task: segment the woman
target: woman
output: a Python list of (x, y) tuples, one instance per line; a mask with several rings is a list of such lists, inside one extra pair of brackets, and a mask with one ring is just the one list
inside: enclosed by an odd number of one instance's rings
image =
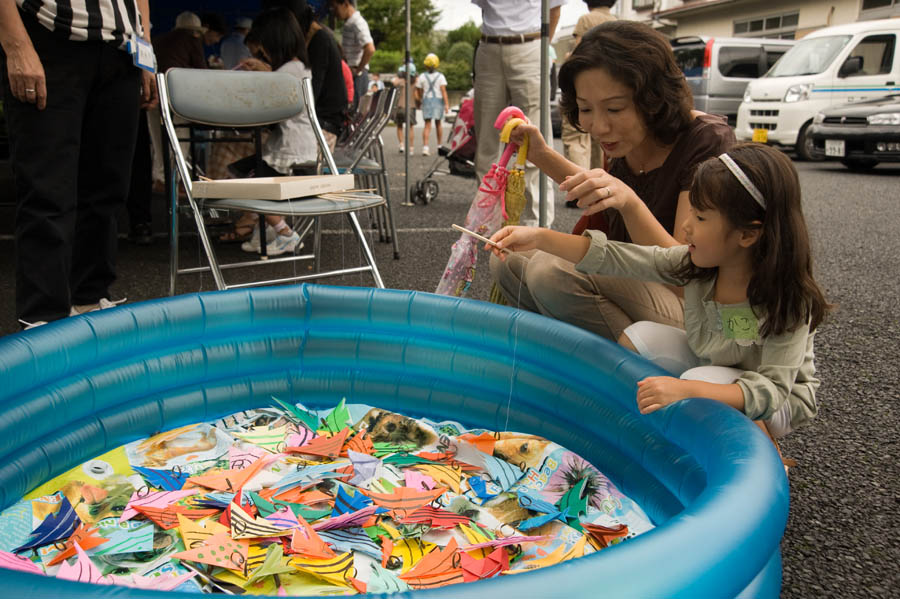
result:
[[(600, 142), (610, 162), (607, 169), (583, 170), (553, 150), (533, 125), (521, 125), (514, 130), (512, 141), (519, 143), (529, 136), (529, 160), (555, 180), (566, 193), (566, 200), (575, 200), (585, 213), (573, 232), (578, 233), (587, 228), (607, 231), (609, 239), (648, 245), (669, 245), (669, 240), (628, 230), (629, 213), (617, 211), (635, 197), (644, 203), (666, 231), (682, 243), (676, 223), (682, 222), (689, 212), (688, 192), (695, 167), (705, 159), (725, 152), (734, 142), (734, 136), (724, 118), (692, 111), (692, 97), (667, 40), (647, 25), (626, 21), (612, 21), (590, 30), (560, 70), (561, 108), (568, 121)], [(544, 252), (516, 253), (504, 262), (491, 256), (491, 273), (510, 304), (559, 319), (615, 341), (632, 322), (645, 320), (683, 327), (683, 307), (679, 292), (666, 285), (576, 272), (572, 263)]]

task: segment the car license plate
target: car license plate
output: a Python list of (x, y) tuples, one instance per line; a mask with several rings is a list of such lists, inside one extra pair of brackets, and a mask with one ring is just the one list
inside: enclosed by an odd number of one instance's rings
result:
[(767, 143), (768, 139), (768, 129), (754, 129), (752, 139), (753, 142), (762, 143)]
[(825, 152), (826, 156), (837, 157), (845, 157), (845, 140), (825, 140)]

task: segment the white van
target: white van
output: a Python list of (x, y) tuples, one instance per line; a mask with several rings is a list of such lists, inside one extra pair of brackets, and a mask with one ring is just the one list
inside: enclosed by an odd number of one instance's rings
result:
[(807, 35), (787, 52), (766, 75), (749, 83), (738, 111), (736, 133), (737, 140), (750, 140), (793, 148), (802, 159), (811, 159), (811, 141), (805, 133), (817, 113), (835, 104), (858, 101), (900, 92), (900, 49), (897, 44), (900, 31), (900, 19), (884, 19), (823, 28)]

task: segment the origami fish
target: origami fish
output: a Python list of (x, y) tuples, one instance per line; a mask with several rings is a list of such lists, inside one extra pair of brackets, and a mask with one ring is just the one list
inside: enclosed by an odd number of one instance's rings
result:
[(594, 547), (599, 550), (608, 547), (614, 539), (628, 538), (629, 532), (627, 525), (623, 524), (618, 524), (613, 527), (606, 527), (598, 524), (586, 523), (580, 523), (589, 536), (589, 540)]
[(241, 539), (284, 536), (291, 534), (291, 528), (277, 525), (264, 518), (255, 518), (251, 516), (236, 503), (232, 503), (230, 508), (231, 512), (230, 522), (231, 526), (231, 535), (233, 539)]
[(273, 428), (266, 426), (257, 426), (251, 427), (247, 432), (231, 432), (232, 436), (242, 439), (266, 450), (272, 453), (278, 453), (285, 447), (285, 439), (287, 432), (287, 426), (285, 425), (279, 427)]
[(110, 540), (102, 537), (97, 534), (98, 530), (97, 526), (86, 526), (82, 522), (69, 538), (65, 541), (64, 548), (46, 564), (52, 566), (76, 554), (75, 544), (77, 543), (83, 550), (90, 550)]
[(565, 518), (565, 523), (579, 531), (584, 531), (578, 518), (586, 513), (588, 498), (584, 495), (588, 479), (583, 478), (563, 495), (557, 503), (557, 506)]
[(252, 572), (248, 581), (249, 584), (266, 576), (272, 576), (285, 573), (293, 572), (296, 570), (286, 563), (281, 544), (275, 543), (268, 547), (264, 563), (258, 568)]
[(119, 521), (124, 522), (139, 514), (136, 508), (139, 506), (144, 507), (153, 507), (163, 509), (182, 498), (194, 495), (198, 493), (198, 489), (190, 489), (186, 490), (166, 491), (152, 491), (146, 492), (134, 491), (125, 509), (120, 516)]
[(282, 506), (280, 509), (264, 517), (263, 519), (280, 528), (293, 529), (300, 525), (297, 517), (290, 508)]
[(77, 556), (77, 558), (74, 564), (69, 564), (69, 562), (63, 561), (56, 573), (56, 578), (66, 580), (70, 580), (105, 585), (112, 584), (115, 580), (103, 576), (99, 570), (76, 542), (74, 546)]
[(0, 567), (11, 570), (15, 570), (37, 574), (44, 575), (44, 571), (36, 564), (30, 560), (5, 551), (0, 551)]
[(185, 547), (189, 549), (200, 547), (205, 545), (210, 538), (221, 533), (228, 533), (228, 527), (212, 520), (207, 521), (203, 524), (192, 520), (180, 514), (177, 515), (179, 532)]
[(340, 486), (335, 497), (334, 506), (331, 516), (334, 517), (355, 512), (372, 505), (372, 500), (360, 491), (350, 494), (344, 486)]
[(324, 423), (327, 430), (332, 433), (336, 433), (349, 426), (351, 423), (349, 411), (345, 405), (345, 400), (343, 397), (338, 405), (324, 418)]
[(346, 445), (347, 449), (360, 453), (371, 455), (374, 453), (374, 446), (368, 433), (367, 429), (363, 429), (349, 440)]
[(420, 464), (412, 467), (416, 470), (427, 475), (437, 482), (449, 488), (456, 493), (460, 493), (460, 486), (462, 475), (462, 470), (458, 465), (454, 466), (446, 464)]
[(348, 480), (348, 484), (363, 487), (367, 485), (376, 475), (382, 464), (381, 459), (375, 457), (365, 453), (360, 453), (352, 449), (348, 449), (347, 454), (353, 464), (354, 472), (353, 477)]
[(505, 548), (499, 547), (483, 559), (476, 559), (465, 553), (460, 553), (460, 565), (463, 571), (463, 578), (465, 582), (471, 582), (496, 576), (510, 568), (509, 560), (509, 556)]
[(165, 508), (158, 508), (146, 506), (136, 506), (138, 511), (164, 530), (169, 530), (178, 526), (178, 514), (182, 515), (187, 518), (194, 519), (198, 519), (217, 514), (221, 511), (217, 509), (191, 509), (184, 506), (171, 505)]
[(493, 548), (519, 544), (530, 542), (543, 542), (549, 540), (550, 536), (511, 536), (469, 545), (459, 548), (463, 551), (467, 552), (473, 550), (489, 547)]
[(266, 454), (265, 450), (249, 443), (243, 443), (240, 447), (236, 444), (229, 447), (229, 467), (232, 469), (242, 469), (250, 465), (258, 459)]
[(543, 557), (529, 560), (519, 563), (522, 567), (507, 572), (513, 574), (535, 569), (554, 565), (567, 560), (583, 556), (587, 539), (584, 535), (567, 551), (564, 543), (561, 544), (552, 552)]
[(500, 488), (501, 492), (505, 492), (520, 479), (525, 474), (521, 469), (504, 460), (487, 455), (483, 456), (484, 462), (484, 467), (493, 482)]
[(460, 524), (469, 524), (472, 520), (468, 517), (446, 510), (429, 506), (425, 506), (416, 510), (407, 516), (397, 520), (401, 523), (406, 524), (426, 523), (433, 528), (451, 529)]
[(191, 476), (186, 482), (186, 484), (197, 485), (211, 489), (221, 491), (235, 492), (243, 487), (247, 482), (251, 478), (275, 458), (275, 456), (268, 455), (259, 458), (248, 467), (240, 469), (216, 470), (197, 476)]
[(310, 455), (319, 456), (332, 459), (339, 457), (345, 441), (350, 432), (350, 428), (345, 428), (330, 437), (320, 436), (310, 441), (301, 447), (295, 447), (289, 446), (284, 448), (284, 452), (289, 453), (299, 453), (305, 455)]
[(291, 542), (291, 551), (303, 557), (318, 559), (329, 559), (336, 556), (334, 552), (306, 521), (300, 521), (298, 527), (293, 530), (293, 534)]
[(291, 405), (277, 398), (273, 397), (270, 399), (283, 409), (292, 417), (298, 420), (311, 430), (315, 430), (318, 426), (318, 417), (314, 414), (311, 413), (296, 406)]
[(381, 559), (382, 555), (382, 550), (380, 545), (372, 540), (361, 527), (355, 527), (336, 530), (332, 530), (322, 531), (318, 533), (321, 539), (335, 550), (339, 552), (356, 551), (370, 556), (376, 559)]
[(137, 466), (132, 466), (132, 469), (142, 475), (148, 486), (162, 489), (166, 491), (176, 491), (181, 489), (190, 474), (179, 469), (173, 469), (169, 470), (163, 469), (155, 469)]
[(204, 545), (173, 554), (172, 558), (207, 564), (241, 572), (246, 576), (246, 570), (249, 542), (245, 540), (234, 539), (226, 532), (220, 532), (207, 539)]
[(444, 492), (444, 488), (438, 488), (433, 490), (427, 491), (418, 490), (407, 487), (395, 487), (392, 493), (388, 494), (369, 492), (368, 495), (376, 505), (389, 509), (395, 516), (400, 518), (407, 517), (417, 510), (425, 506), (441, 496)]
[(318, 532), (343, 528), (357, 527), (367, 522), (376, 511), (377, 507), (372, 505), (362, 509), (325, 520), (313, 524), (313, 528)]
[(302, 572), (306, 572), (334, 585), (345, 586), (349, 584), (348, 579), (351, 575), (354, 564), (353, 554), (348, 552), (326, 560), (317, 560), (305, 558), (299, 558), (295, 556), (290, 559), (290, 565)]
[(29, 539), (22, 545), (12, 550), (17, 554), (32, 549), (53, 543), (70, 537), (81, 522), (68, 499), (63, 497), (56, 513), (46, 517), (37, 528), (32, 531)]
[(452, 538), (447, 546), (433, 551), (424, 556), (412, 569), (399, 575), (399, 578), (407, 582), (412, 589), (434, 588), (464, 581), (463, 570), (459, 567), (460, 561), (460, 556), (457, 551), (458, 547), (456, 540)]
[(542, 515), (527, 519), (519, 523), (516, 527), (520, 530), (524, 531), (539, 527), (548, 522), (557, 519), (566, 524), (565, 517), (557, 505), (552, 504), (544, 499), (538, 494), (534, 492), (529, 492), (523, 489), (518, 489), (517, 493), (519, 505), (531, 511), (542, 513)]
[(396, 575), (374, 563), (370, 563), (371, 570), (366, 591), (368, 593), (388, 593), (401, 592), (409, 590), (409, 586), (406, 582), (399, 579)]
[(312, 466), (306, 466), (300, 467), (295, 471), (290, 472), (284, 475), (272, 488), (277, 490), (279, 494), (283, 492), (299, 486), (312, 485), (316, 484), (325, 478), (345, 478), (348, 476), (344, 473), (338, 472), (338, 470), (352, 464), (349, 460), (341, 460)]
[(406, 573), (422, 559), (427, 554), (437, 546), (433, 543), (424, 541), (418, 538), (407, 538), (393, 542), (388, 556), (382, 560), (382, 565), (393, 570), (400, 569), (401, 573)]

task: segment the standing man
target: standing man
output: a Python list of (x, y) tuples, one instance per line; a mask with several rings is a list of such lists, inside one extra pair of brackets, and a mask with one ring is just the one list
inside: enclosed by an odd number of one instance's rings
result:
[[(541, 0), (472, 0), (482, 11), (482, 34), (475, 58), (475, 122), (478, 145), (476, 156), (476, 174), (480, 181), (497, 158), (499, 145), (499, 132), (493, 128), (494, 121), (501, 111), (509, 105), (519, 106), (532, 123), (540, 123), (541, 55)], [(521, 225), (536, 226), (539, 222), (539, 210), (538, 169), (530, 164), (526, 167), (526, 206), (519, 221)], [(549, 38), (553, 38), (560, 14), (560, 6), (568, 0), (549, 0)], [(553, 202), (548, 200), (546, 227), (550, 227), (554, 218)]]
[[(597, 142), (592, 140), (589, 133), (577, 129), (563, 117), (561, 135), (565, 157), (579, 166), (586, 169), (602, 168), (604, 160), (602, 146)], [(572, 49), (576, 47), (586, 32), (598, 25), (617, 18), (609, 11), (617, 0), (584, 0), (590, 11), (579, 17), (573, 32), (574, 43)], [(577, 200), (566, 201), (566, 207), (577, 208)]]
[(16, 315), (25, 328), (91, 310), (110, 307), (109, 288), (116, 278), (117, 213), (128, 193), (140, 105), (156, 102), (154, 75), (136, 67), (126, 48), (129, 39), (149, 40), (149, 0), (44, 0), (40, 2), (18, 0), (0, 2), (0, 72), (9, 127), (10, 154), (16, 185)]
[(344, 22), (342, 28), (342, 47), (344, 58), (351, 70), (354, 80), (354, 93), (351, 107), (355, 110), (358, 105), (360, 97), (366, 93), (369, 87), (368, 80), (368, 64), (375, 51), (374, 42), (367, 23), (355, 6), (355, 0), (330, 0), (332, 9), (336, 17)]
[(250, 52), (244, 41), (252, 26), (252, 19), (243, 17), (236, 20), (230, 34), (221, 41), (220, 48), (220, 53), (223, 63), (223, 69), (230, 70), (235, 67), (243, 60), (251, 57)]

